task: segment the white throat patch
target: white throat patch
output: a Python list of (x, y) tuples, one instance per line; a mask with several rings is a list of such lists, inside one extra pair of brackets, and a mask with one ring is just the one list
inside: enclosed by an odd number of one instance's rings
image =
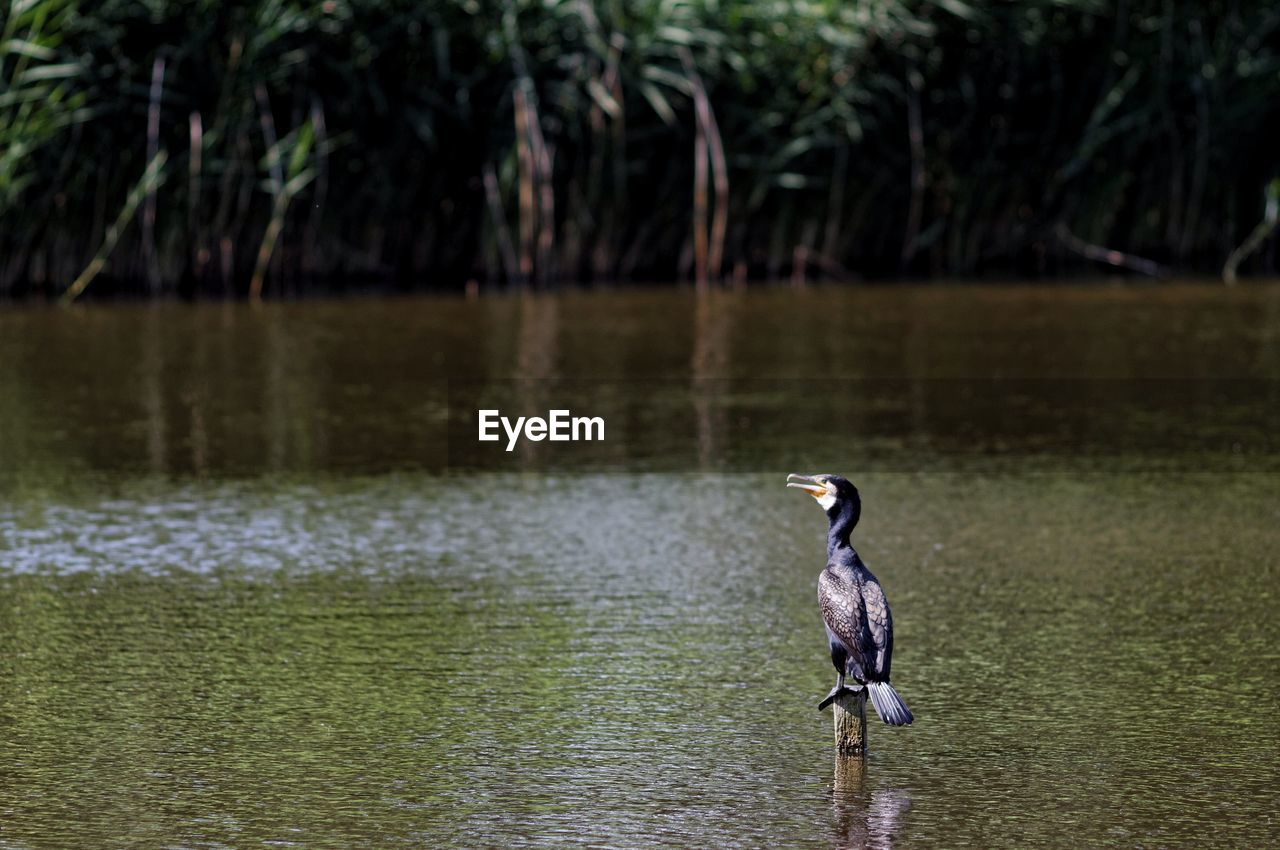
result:
[(836, 503), (836, 496), (829, 492), (817, 498), (817, 500), (824, 510), (828, 510)]

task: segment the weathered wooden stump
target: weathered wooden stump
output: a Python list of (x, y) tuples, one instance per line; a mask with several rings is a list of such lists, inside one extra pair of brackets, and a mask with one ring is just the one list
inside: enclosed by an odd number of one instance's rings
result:
[(866, 752), (866, 732), (867, 728), (866, 709), (867, 692), (864, 687), (855, 694), (845, 692), (838, 696), (833, 705), (835, 745), (839, 755), (860, 755)]

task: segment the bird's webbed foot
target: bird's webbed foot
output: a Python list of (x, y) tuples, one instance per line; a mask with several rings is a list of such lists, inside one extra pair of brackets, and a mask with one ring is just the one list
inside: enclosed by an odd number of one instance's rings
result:
[(823, 698), (818, 705), (818, 710), (822, 711), (830, 705), (839, 697), (844, 694), (855, 695), (865, 688), (861, 685), (854, 687), (845, 686), (842, 682), (831, 689), (827, 696)]

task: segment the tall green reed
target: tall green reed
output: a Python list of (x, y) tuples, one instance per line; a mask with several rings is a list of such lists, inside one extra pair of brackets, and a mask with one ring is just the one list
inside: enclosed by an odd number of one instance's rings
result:
[[(190, 2), (17, 0), (4, 13), (0, 71), (0, 293), (77, 294), (84, 291), (199, 292), (256, 297), (370, 283), (417, 288), (456, 288), (473, 279), (497, 285), (680, 278), (710, 284), (727, 279), (1001, 274), (1042, 276), (1086, 272), (1119, 256), (1134, 270), (1217, 271), (1266, 219), (1266, 187), (1280, 172), (1274, 139), (1280, 127), (1280, 12), (1264, 2), (1020, 0), (995, 5), (949, 0), (750, 2), (743, 0), (371, 0)], [(1277, 250), (1269, 228), (1232, 268), (1274, 271)]]

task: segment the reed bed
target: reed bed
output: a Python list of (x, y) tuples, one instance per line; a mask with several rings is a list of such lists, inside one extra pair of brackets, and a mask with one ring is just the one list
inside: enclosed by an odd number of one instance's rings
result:
[(427, 289), (675, 279), (706, 285), (757, 279), (1062, 276), (1114, 266), (1137, 274), (1274, 272), (1277, 263), (1275, 199), (1280, 158), (1280, 9), (1271, 3), (1083, 0), (784, 2), (645, 0), (360, 0), (215, 2), (10, 0), (0, 34), (0, 294), (72, 297), (92, 292), (197, 293), (257, 297), (366, 286)]

